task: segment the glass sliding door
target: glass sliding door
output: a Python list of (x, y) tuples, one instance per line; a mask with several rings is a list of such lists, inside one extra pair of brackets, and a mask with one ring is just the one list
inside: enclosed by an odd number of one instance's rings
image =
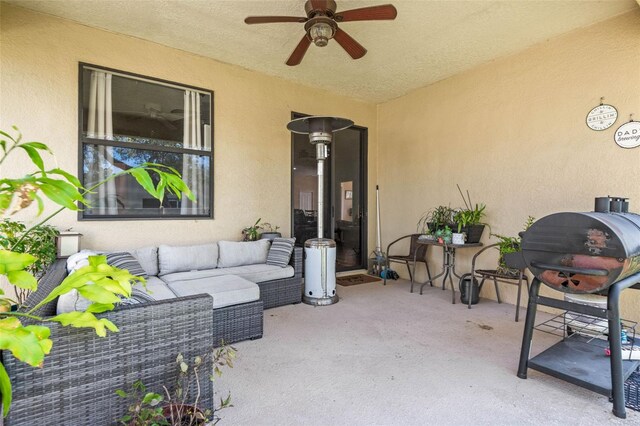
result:
[(363, 200), (365, 179), (363, 177), (363, 151), (362, 142), (364, 129), (353, 127), (334, 134), (334, 141), (332, 145), (332, 175), (333, 237), (336, 242), (337, 253), (336, 251), (337, 271), (366, 268), (366, 249), (365, 241), (366, 229), (363, 225), (365, 217), (365, 207)]
[[(343, 271), (357, 269), (366, 269), (367, 248), (366, 235), (366, 154), (367, 132), (366, 128), (354, 127), (335, 133), (333, 142), (329, 146), (329, 157), (325, 163), (324, 178), (324, 211), (324, 238), (330, 238), (336, 241), (337, 271)], [(318, 199), (317, 185), (318, 179), (315, 147), (310, 143), (307, 135), (292, 134), (292, 235), (296, 237), (296, 245), (303, 246), (306, 240), (317, 237)], [(300, 118), (302, 114), (294, 114), (293, 118)]]

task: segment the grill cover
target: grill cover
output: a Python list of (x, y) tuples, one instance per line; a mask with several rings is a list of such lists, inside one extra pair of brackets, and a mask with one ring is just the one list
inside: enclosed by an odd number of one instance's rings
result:
[(609, 213), (593, 212), (577, 213), (566, 212), (549, 215), (535, 222), (522, 236), (522, 254), (527, 266), (538, 279), (555, 289), (570, 293), (592, 293), (604, 290), (614, 283), (632, 274), (640, 271), (640, 215), (629, 213)]

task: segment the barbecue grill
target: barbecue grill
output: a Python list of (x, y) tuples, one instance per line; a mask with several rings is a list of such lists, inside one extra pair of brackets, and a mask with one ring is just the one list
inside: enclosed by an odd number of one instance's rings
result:
[[(521, 260), (535, 277), (531, 285), (527, 314), (521, 350), (518, 377), (526, 379), (528, 367), (535, 369), (603, 394), (613, 398), (613, 414), (622, 418), (626, 417), (624, 402), (624, 379), (634, 371), (640, 362), (621, 358), (621, 321), (619, 311), (619, 299), (621, 291), (628, 288), (640, 289), (640, 215), (628, 213), (628, 199), (620, 197), (601, 197), (596, 199), (596, 212), (566, 212), (549, 215), (537, 221), (522, 235)], [(611, 353), (610, 359), (606, 358), (602, 345), (571, 336), (536, 357), (529, 359), (537, 305), (544, 305), (608, 320), (608, 342)], [(607, 309), (600, 308), (538, 295), (541, 282), (563, 293), (594, 294), (607, 295)]]

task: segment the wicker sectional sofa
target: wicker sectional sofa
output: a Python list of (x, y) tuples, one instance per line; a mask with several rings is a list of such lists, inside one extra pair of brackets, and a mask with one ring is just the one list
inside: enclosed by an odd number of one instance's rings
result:
[[(98, 315), (114, 322), (121, 330), (117, 333), (110, 333), (104, 338), (97, 337), (92, 330), (80, 330), (49, 323), (54, 345), (42, 368), (33, 368), (17, 360), (7, 351), (2, 351), (2, 361), (14, 386), (13, 401), (9, 416), (3, 420), (6, 425), (63, 424), (96, 426), (113, 424), (127, 409), (127, 401), (115, 395), (115, 390), (128, 388), (135, 380), (142, 380), (149, 389), (161, 390), (161, 385), (171, 383), (176, 373), (175, 358), (179, 352), (189, 359), (202, 354), (222, 340), (229, 342), (262, 337), (263, 309), (300, 302), (302, 290), (302, 250), (296, 247), (288, 264), (295, 270), (292, 277), (259, 282), (260, 298), (255, 301), (213, 309), (215, 296), (199, 294), (169, 298), (140, 304), (118, 306), (112, 311)], [(65, 261), (57, 261), (40, 281), (38, 290), (28, 297), (27, 306), (33, 306), (49, 294), (67, 275)], [(201, 407), (213, 409), (213, 385), (206, 378), (212, 375), (212, 366), (202, 369)], [(37, 314), (45, 317), (56, 315), (57, 303), (53, 301), (41, 307)]]
[[(192, 246), (172, 246), (146, 247), (129, 251), (146, 275), (146, 290), (152, 298), (160, 301), (201, 294), (210, 294), (213, 298), (213, 334), (211, 340), (218, 347), (222, 342), (229, 343), (262, 337), (263, 309), (301, 302), (302, 286), (302, 250), (295, 247), (288, 264), (282, 267), (265, 264), (270, 245), (267, 240), (256, 242), (232, 242), (224, 241)], [(85, 300), (83, 304), (75, 293), (62, 296), (57, 306), (57, 313), (84, 309), (89, 302)], [(87, 257), (98, 252), (84, 251), (69, 258), (67, 262), (67, 271), (86, 264)]]

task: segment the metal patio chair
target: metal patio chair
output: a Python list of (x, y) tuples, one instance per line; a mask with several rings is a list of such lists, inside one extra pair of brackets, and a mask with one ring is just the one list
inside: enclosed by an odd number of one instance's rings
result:
[[(416, 263), (420, 262), (425, 264), (426, 269), (429, 279), (431, 279), (431, 275), (427, 259), (428, 249), (429, 246), (425, 244), (418, 244), (418, 239), (421, 234), (410, 234), (399, 238), (389, 244), (386, 251), (387, 255), (386, 269), (388, 270), (391, 262), (404, 263), (408, 270), (411, 283), (411, 288), (410, 292), (413, 292), (413, 281), (412, 265), (414, 271), (415, 269), (414, 258)], [(395, 244), (408, 238), (411, 238), (409, 250), (409, 253), (405, 255), (395, 254), (391, 254), (391, 247)], [(387, 275), (385, 270), (384, 277), (384, 285), (386, 285)]]
[[(472, 303), (472, 288), (473, 279), (480, 279), (478, 290), (479, 293), (486, 280), (493, 281), (498, 303), (502, 303), (498, 283), (503, 283), (518, 286), (516, 303), (515, 322), (519, 321), (520, 302), (522, 290), (522, 283), (525, 282), (528, 290), (530, 285), (528, 276), (524, 272), (524, 267), (518, 270), (518, 275), (510, 275), (499, 272), (495, 270), (476, 269), (476, 260), (481, 254), (491, 248), (499, 247), (498, 243), (485, 247), (474, 255), (472, 262), (471, 279), (467, 282), (468, 306), (470, 310)], [(522, 266), (518, 265), (519, 269)]]

